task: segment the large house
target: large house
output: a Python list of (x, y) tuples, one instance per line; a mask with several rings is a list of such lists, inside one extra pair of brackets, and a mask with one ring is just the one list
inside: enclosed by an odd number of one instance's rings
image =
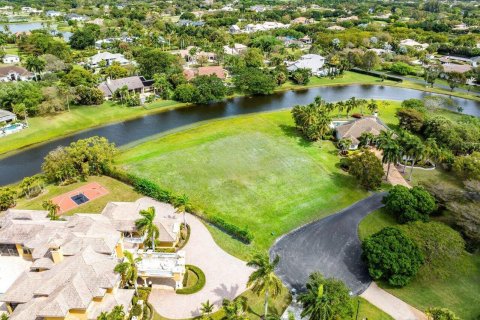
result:
[(239, 55), (245, 52), (248, 48), (247, 46), (239, 43), (234, 43), (233, 46), (229, 46), (227, 45), (223, 47), (224, 49), (224, 53), (230, 55)]
[(427, 48), (428, 48), (429, 44), (427, 43), (420, 43), (414, 40), (410, 39), (403, 39), (405, 40), (401, 40), (399, 44), (401, 48), (402, 47), (409, 47), (413, 48), (417, 50), (423, 50)]
[(388, 131), (389, 129), (379, 118), (374, 116), (364, 117), (355, 120), (342, 122), (340, 121), (336, 121), (337, 125), (335, 128), (336, 140), (349, 139), (351, 142), (349, 149), (354, 150), (358, 148), (359, 144), (359, 139), (362, 133), (366, 132), (370, 133), (375, 136), (377, 136), (383, 131)]
[(298, 60), (290, 64), (287, 68), (287, 70), (291, 72), (295, 71), (299, 69), (309, 69), (312, 73), (314, 75), (320, 75), (323, 68), (325, 64), (325, 58), (322, 56), (315, 54), (307, 54), (302, 56), (300, 56), (302, 57)]
[(192, 68), (184, 69), (183, 73), (185, 77), (188, 81), (198, 76), (207, 75), (205, 76), (214, 75), (223, 80), (226, 79), (227, 75), (227, 71), (221, 66), (208, 66), (204, 67)]
[(91, 67), (96, 68), (100, 66), (102, 62), (105, 63), (105, 66), (109, 66), (113, 64), (113, 63), (117, 63), (121, 65), (126, 65), (131, 63), (129, 60), (124, 57), (124, 55), (119, 53), (113, 54), (109, 52), (99, 52), (93, 56), (88, 59), (88, 63)]
[(147, 80), (141, 76), (132, 76), (130, 77), (123, 78), (112, 80), (113, 79), (108, 79), (100, 84), (98, 87), (103, 93), (105, 98), (107, 100), (112, 98), (117, 90), (122, 88), (127, 87), (129, 93), (137, 93), (141, 94), (151, 90), (152, 80)]
[(0, 82), (19, 81), (28, 81), (33, 79), (34, 78), (34, 74), (26, 69), (22, 67), (18, 66), (6, 66), (4, 67), (0, 67)]
[(143, 198), (133, 203), (112, 202), (107, 205), (101, 214), (76, 214), (61, 220), (49, 220), (47, 211), (9, 209), (0, 219), (0, 255), (26, 262), (26, 269), (7, 289), (0, 299), (5, 304), (11, 320), (45, 320), (49, 319), (62, 320), (94, 320), (103, 312), (108, 312), (118, 305), (122, 305), (125, 311), (129, 312), (134, 290), (120, 288), (121, 275), (113, 271), (115, 267), (124, 257), (124, 250), (128, 250), (136, 257), (141, 257), (142, 261), (137, 264), (139, 275), (146, 284), (155, 279), (173, 279), (176, 288), (181, 288), (185, 271), (185, 254), (181, 251), (174, 253), (161, 253), (143, 249), (144, 238), (138, 234), (134, 221), (139, 218), (139, 210), (154, 206), (157, 216), (155, 222), (160, 231), (159, 245), (171, 246), (179, 240), (179, 219), (173, 207), (148, 198)]

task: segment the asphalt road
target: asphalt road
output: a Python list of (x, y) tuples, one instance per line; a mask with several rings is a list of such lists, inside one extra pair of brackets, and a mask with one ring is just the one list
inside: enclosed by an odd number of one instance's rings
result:
[(361, 220), (371, 212), (382, 207), (381, 201), (385, 193), (377, 193), (356, 203), (349, 207), (335, 214), (306, 225), (287, 234), (278, 239), (269, 252), (272, 257), (277, 254), (281, 257), (276, 273), (290, 289), (294, 288), (298, 291), (302, 291), (309, 275), (314, 271), (318, 271), (328, 278), (332, 277), (343, 280), (350, 288), (354, 295), (361, 294), (369, 286), (371, 279), (365, 265), (361, 259), (361, 243), (358, 237), (358, 226)]

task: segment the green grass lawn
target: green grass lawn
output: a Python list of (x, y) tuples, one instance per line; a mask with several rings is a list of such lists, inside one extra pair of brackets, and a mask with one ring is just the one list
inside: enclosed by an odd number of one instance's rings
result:
[[(459, 259), (457, 270), (448, 270), (446, 278), (433, 278), (421, 270), (414, 280), (409, 284), (402, 288), (392, 288), (385, 283), (379, 282), (380, 286), (404, 301), (414, 306), (420, 310), (424, 310), (429, 307), (445, 307), (450, 309), (455, 312), (458, 316), (465, 320), (474, 320), (480, 313), (480, 255), (477, 254), (473, 255), (467, 253)], [(397, 225), (396, 221), (382, 209), (369, 214), (360, 224), (359, 229), (359, 237), (363, 239), (387, 226), (393, 226)]]
[(380, 78), (362, 74), (354, 72), (346, 71), (343, 75), (333, 79), (326, 77), (311, 77), (310, 81), (307, 85), (303, 86), (294, 85), (292, 81), (288, 81), (278, 88), (279, 90), (292, 89), (296, 89), (304, 87), (309, 87), (322, 86), (335, 85), (358, 84), (382, 84), (386, 85), (394, 82), (388, 81), (382, 82)]
[(241, 227), (248, 227), (255, 237), (251, 245), (244, 245), (213, 229), (213, 234), (218, 244), (235, 256), (246, 259), (257, 250), (266, 251), (277, 237), (305, 223), (331, 214), (366, 196), (365, 192), (358, 187), (354, 179), (338, 168), (338, 152), (332, 142), (308, 143), (297, 135), (289, 110), (278, 112), (245, 116), (213, 122), (181, 132), (172, 134), (134, 147), (119, 156), (118, 163), (130, 172), (149, 179), (178, 194), (186, 193), (194, 205), (211, 215), (215, 215)]
[(42, 205), (43, 201), (52, 199), (54, 197), (59, 195), (76, 189), (90, 182), (97, 182), (106, 188), (109, 192), (109, 193), (101, 197), (88, 202), (66, 213), (69, 215), (76, 213), (100, 213), (104, 208), (108, 202), (115, 201), (123, 201), (127, 202), (134, 201), (143, 196), (134, 191), (132, 187), (116, 180), (105, 176), (91, 176), (87, 181), (74, 183), (66, 186), (48, 185), (45, 188), (42, 194), (32, 199), (20, 198), (17, 202), (16, 209), (43, 210)]
[(86, 106), (72, 107), (70, 112), (66, 111), (61, 113), (42, 117), (28, 118), (29, 128), (23, 130), (17, 133), (1, 138), (0, 150), (0, 154), (16, 150), (34, 144), (50, 140), (82, 130), (104, 124), (125, 120), (160, 111), (161, 110), (183, 105), (174, 101), (157, 101), (147, 106), (146, 108), (140, 107), (131, 108), (119, 105), (112, 102), (106, 102), (99, 106)]

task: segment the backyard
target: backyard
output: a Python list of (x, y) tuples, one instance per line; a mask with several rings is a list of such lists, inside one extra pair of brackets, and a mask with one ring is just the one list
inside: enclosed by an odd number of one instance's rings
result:
[(99, 106), (72, 106), (70, 112), (66, 111), (61, 113), (42, 117), (34, 117), (28, 119), (29, 127), (17, 133), (1, 138), (0, 149), (0, 154), (20, 149), (24, 147), (70, 134), (79, 131), (111, 122), (117, 122), (142, 116), (151, 113), (157, 112), (162, 109), (167, 109), (183, 105), (174, 101), (165, 101), (161, 100), (150, 104), (145, 107), (128, 107), (119, 105), (108, 101)]

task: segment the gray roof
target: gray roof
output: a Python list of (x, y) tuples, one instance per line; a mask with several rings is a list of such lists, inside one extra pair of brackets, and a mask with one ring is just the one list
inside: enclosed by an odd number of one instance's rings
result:
[(112, 80), (108, 80), (101, 83), (98, 87), (104, 94), (106, 96), (112, 96), (116, 90), (120, 89), (124, 86), (127, 86), (128, 90), (135, 90), (145, 88), (141, 77), (137, 76), (132, 76), (130, 77), (123, 78)]
[(3, 66), (5, 67), (0, 67), (0, 76), (3, 77), (13, 73), (18, 74), (22, 76), (33, 76), (33, 73), (22, 67), (18, 66)]
[(352, 142), (352, 144), (358, 144), (359, 142), (358, 138), (360, 137), (363, 132), (369, 132), (376, 136), (380, 134), (381, 131), (385, 131), (389, 130), (387, 126), (376, 117), (364, 117), (359, 119), (340, 125), (336, 127), (337, 137), (339, 139), (350, 139)]

